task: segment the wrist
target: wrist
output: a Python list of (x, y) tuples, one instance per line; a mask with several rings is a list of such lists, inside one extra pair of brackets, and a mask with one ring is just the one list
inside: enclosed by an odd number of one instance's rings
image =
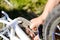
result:
[(41, 17), (44, 21), (47, 17), (49, 13), (49, 11), (44, 11), (41, 16)]
[(44, 21), (46, 18), (46, 16), (44, 15), (42, 15), (38, 17), (40, 19)]

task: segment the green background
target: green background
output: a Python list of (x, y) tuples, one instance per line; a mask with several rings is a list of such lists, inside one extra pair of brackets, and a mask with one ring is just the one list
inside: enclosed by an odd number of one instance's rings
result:
[[(13, 18), (15, 18), (15, 16), (18, 16), (18, 15), (23, 16), (23, 15), (26, 15), (26, 16), (24, 16), (25, 17), (27, 16), (28, 17), (27, 20), (28, 18), (31, 18), (31, 17), (29, 17), (27, 15), (26, 13), (31, 13), (32, 14), (32, 17), (34, 15), (34, 17), (37, 17), (35, 16), (37, 14), (39, 16), (43, 11), (46, 3), (46, 4), (47, 0), (8, 0), (9, 3), (10, 3), (11, 5), (10, 5), (6, 2), (6, 0), (0, 0), (0, 12), (2, 10), (6, 11), (7, 13), (9, 13), (10, 17), (12, 18), (13, 15)], [(22, 12), (22, 15), (21, 15), (21, 12)], [(27, 14), (30, 15), (30, 14)], [(11, 6), (11, 5), (13, 5)], [(17, 14), (19, 14), (17, 15)], [(20, 13), (20, 14), (19, 13)], [(24, 13), (25, 13), (25, 14)]]

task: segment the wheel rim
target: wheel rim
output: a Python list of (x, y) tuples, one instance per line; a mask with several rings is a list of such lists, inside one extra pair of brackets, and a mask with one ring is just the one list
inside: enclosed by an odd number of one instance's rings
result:
[[(53, 24), (52, 24), (48, 35), (46, 36), (46, 39), (48, 38), (48, 40), (60, 40), (60, 17), (56, 19), (56, 20), (53, 22)], [(52, 30), (52, 29), (54, 29)], [(54, 27), (54, 28), (53, 28)], [(51, 32), (52, 31), (52, 32)]]
[(60, 23), (59, 23), (56, 28), (55, 33), (55, 40), (59, 40), (60, 38)]
[(55, 29), (55, 30), (52, 34), (52, 36), (49, 36), (49, 40), (60, 40), (60, 29), (58, 28), (60, 28), (59, 24)]
[[(6, 24), (6, 21), (0, 20), (0, 40), (6, 40), (2, 37), (6, 37), (5, 38), (8, 39), (7, 37), (8, 37), (7, 33), (5, 32), (7, 32), (7, 28), (6, 28), (8, 21)], [(5, 34), (6, 34), (6, 35), (5, 36)]]

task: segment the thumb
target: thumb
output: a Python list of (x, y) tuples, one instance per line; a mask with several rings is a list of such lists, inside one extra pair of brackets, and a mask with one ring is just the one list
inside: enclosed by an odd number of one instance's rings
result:
[(30, 26), (31, 29), (33, 29), (35, 25), (31, 23)]
[(31, 24), (30, 27), (34, 32), (37, 31), (37, 28), (35, 24)]
[(31, 24), (30, 22), (30, 28), (33, 29), (36, 25), (35, 21), (33, 20), (35, 19), (30, 20)]

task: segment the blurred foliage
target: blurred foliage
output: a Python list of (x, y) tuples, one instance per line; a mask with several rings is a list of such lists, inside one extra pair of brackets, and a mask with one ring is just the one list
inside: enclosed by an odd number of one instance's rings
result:
[(19, 10), (23, 10), (21, 9), (28, 11), (26, 12), (31, 12), (31, 11), (37, 14), (40, 14), (43, 10), (47, 1), (48, 0), (8, 0), (8, 3), (9, 1), (11, 5), (12, 3), (12, 6), (8, 4), (5, 0), (0, 0), (0, 9), (5, 8), (3, 9), (10, 10), (16, 9)]

